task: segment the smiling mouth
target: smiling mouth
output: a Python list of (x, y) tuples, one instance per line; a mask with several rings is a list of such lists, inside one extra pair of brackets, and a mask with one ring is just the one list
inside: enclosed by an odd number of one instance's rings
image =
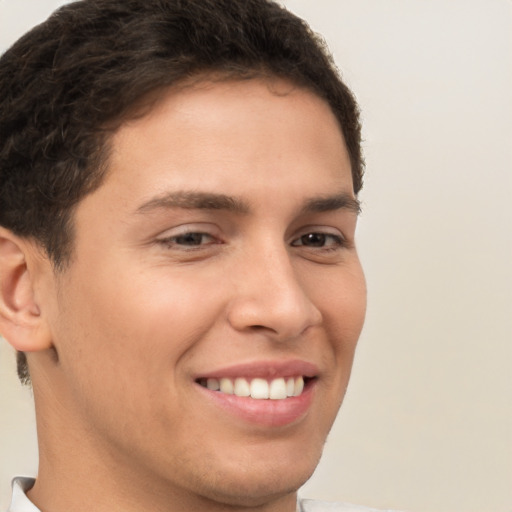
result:
[(250, 379), (242, 377), (232, 378), (202, 378), (197, 380), (197, 383), (211, 391), (214, 391), (228, 395), (234, 395), (240, 397), (249, 397), (256, 400), (283, 400), (300, 396), (313, 378), (302, 376), (294, 377), (282, 377), (269, 380), (261, 378), (254, 378)]

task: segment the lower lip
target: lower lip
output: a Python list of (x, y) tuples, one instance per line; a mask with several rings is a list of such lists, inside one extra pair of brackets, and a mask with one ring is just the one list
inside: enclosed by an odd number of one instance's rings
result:
[(306, 415), (311, 405), (315, 388), (316, 381), (310, 381), (300, 396), (287, 398), (282, 400), (260, 399), (253, 399), (249, 397), (241, 397), (210, 390), (198, 384), (197, 385), (200, 389), (214, 404), (230, 414), (243, 420), (251, 424), (267, 427), (281, 427), (289, 425), (299, 421)]

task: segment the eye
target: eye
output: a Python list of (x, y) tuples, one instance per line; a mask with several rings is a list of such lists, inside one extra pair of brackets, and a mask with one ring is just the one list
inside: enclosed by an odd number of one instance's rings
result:
[(311, 232), (303, 235), (297, 239), (290, 244), (295, 247), (302, 246), (312, 248), (323, 248), (334, 249), (345, 246), (345, 242), (344, 238), (340, 235), (336, 235), (327, 233), (315, 232)]
[(177, 248), (183, 247), (184, 248), (198, 248), (205, 245), (209, 245), (217, 243), (216, 239), (210, 234), (199, 232), (188, 232), (157, 240), (159, 243), (168, 247)]

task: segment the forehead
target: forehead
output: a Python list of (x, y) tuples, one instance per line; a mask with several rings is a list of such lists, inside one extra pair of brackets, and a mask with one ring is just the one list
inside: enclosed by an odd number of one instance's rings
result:
[[(296, 167), (300, 168), (300, 160), (313, 151), (317, 165), (325, 164), (327, 160), (337, 159), (338, 167), (350, 167), (346, 146), (337, 120), (328, 104), (314, 93), (283, 80), (250, 79), (245, 81), (204, 81), (166, 91), (153, 101), (151, 110), (144, 115), (124, 123), (111, 139), (110, 171), (114, 173), (121, 168), (138, 166), (141, 172), (147, 172), (151, 163), (163, 165), (178, 179), (178, 175), (185, 180), (194, 178), (193, 168), (209, 165), (209, 177), (213, 169), (219, 172), (237, 160), (237, 170), (242, 171), (241, 164), (253, 178), (260, 165), (270, 166), (281, 171), (278, 156), (286, 154), (296, 154)], [(276, 159), (273, 165), (267, 159), (271, 156)], [(203, 179), (208, 177), (205, 169)]]
[[(245, 81), (199, 83), (192, 87), (170, 90), (161, 96), (146, 115), (125, 122), (112, 137), (107, 172), (101, 186), (82, 200), (75, 212), (76, 249), (82, 252), (85, 240), (101, 231), (104, 240), (113, 240), (120, 235), (126, 226), (139, 223), (144, 206), (173, 196), (172, 204), (176, 207), (176, 194), (189, 198), (191, 193), (222, 195), (243, 205), (245, 210), (267, 219), (288, 223), (312, 201), (332, 197), (354, 198), (350, 160), (338, 122), (327, 103), (311, 92), (283, 81), (270, 83), (253, 79)], [(166, 222), (170, 219), (164, 212), (153, 209), (148, 222)], [(357, 210), (357, 204), (352, 202), (352, 211)]]

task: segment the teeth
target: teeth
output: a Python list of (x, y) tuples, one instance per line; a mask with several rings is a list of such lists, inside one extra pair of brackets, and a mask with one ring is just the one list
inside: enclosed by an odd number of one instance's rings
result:
[(284, 378), (279, 378), (271, 381), (269, 388), (269, 397), (272, 399), (279, 400), (287, 398), (287, 394), (286, 385)]
[(290, 397), (294, 396), (295, 392), (295, 380), (292, 376), (292, 378), (288, 378), (286, 384), (286, 388), (287, 396)]
[(267, 381), (263, 379), (257, 378), (252, 380), (250, 385), (251, 391), (251, 397), (254, 399), (269, 399), (269, 385)]
[(236, 380), (235, 378), (234, 390), (234, 394), (241, 397), (247, 397), (251, 395), (251, 389), (249, 384), (247, 380), (243, 378), (237, 378)]
[(220, 378), (222, 379), (208, 378), (206, 381), (206, 386), (209, 390), (216, 391), (241, 397), (250, 397), (254, 399), (264, 399), (281, 400), (290, 397), (296, 397), (301, 395), (304, 389), (304, 378), (300, 375), (299, 377), (281, 378), (274, 379), (269, 382), (265, 379), (257, 378), (250, 380), (243, 378), (237, 378), (233, 380), (229, 378)]
[(294, 394), (294, 396), (299, 396), (302, 394), (304, 387), (304, 381), (302, 377), (299, 377), (295, 379)]
[(207, 379), (206, 387), (211, 390), (216, 391), (220, 390), (220, 384), (218, 380), (213, 378), (209, 378), (211, 379)]
[(220, 390), (222, 393), (229, 394), (234, 394), (234, 388), (233, 384), (231, 380), (227, 378), (224, 378), (220, 379)]

